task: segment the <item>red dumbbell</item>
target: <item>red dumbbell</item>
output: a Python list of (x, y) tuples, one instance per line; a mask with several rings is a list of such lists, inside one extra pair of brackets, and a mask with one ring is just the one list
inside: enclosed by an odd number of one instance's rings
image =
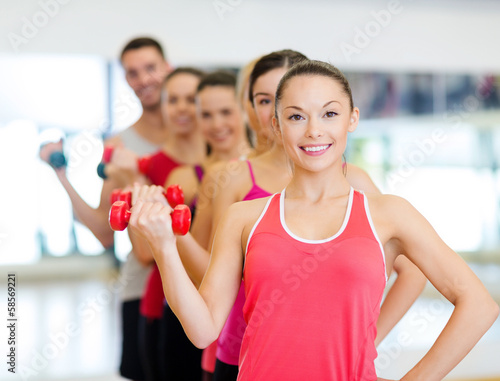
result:
[[(106, 179), (107, 177), (105, 173), (105, 165), (110, 162), (114, 150), (114, 146), (108, 145), (104, 147), (103, 155), (101, 162), (98, 166), (97, 173), (102, 179)], [(147, 155), (137, 159), (137, 168), (140, 173), (147, 175), (149, 171), (151, 160), (151, 155)]]
[[(111, 228), (116, 231), (123, 231), (128, 225), (130, 219), (131, 213), (129, 209), (130, 207), (126, 201), (116, 201), (112, 206), (110, 210), (109, 221)], [(188, 206), (183, 204), (180, 204), (175, 207), (171, 214), (173, 232), (177, 235), (185, 235), (189, 230), (191, 222), (191, 212)]]
[[(180, 204), (184, 204), (184, 196), (182, 188), (178, 185), (175, 184), (168, 187), (166, 191), (163, 194), (172, 208)], [(120, 189), (116, 189), (112, 191), (110, 198), (110, 203), (113, 204), (117, 201), (126, 201), (130, 205), (132, 205), (131, 198), (131, 191), (124, 191)]]
[(102, 159), (101, 161), (104, 163), (109, 163), (111, 160), (112, 155), (114, 150), (114, 146), (108, 145), (104, 146), (104, 147)]
[(115, 202), (119, 200), (119, 197), (122, 191), (121, 189), (114, 189), (111, 194), (110, 197), (110, 203), (111, 205)]
[(119, 201), (126, 201), (130, 206), (132, 203), (131, 201), (132, 195), (131, 191), (124, 191), (121, 189), (116, 189), (114, 190), (113, 190), (110, 196), (110, 200), (111, 206), (114, 202)]
[(184, 204), (184, 196), (182, 188), (179, 185), (175, 184), (169, 186), (164, 193), (163, 193), (167, 200), (167, 201), (172, 208), (176, 208), (174, 207), (181, 204)]

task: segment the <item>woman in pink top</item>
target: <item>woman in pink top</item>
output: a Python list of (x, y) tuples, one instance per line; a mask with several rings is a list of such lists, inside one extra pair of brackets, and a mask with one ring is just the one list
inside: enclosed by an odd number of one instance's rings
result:
[[(444, 243), (423, 216), (405, 200), (393, 195), (365, 195), (352, 189), (342, 173), (342, 159), (349, 132), (353, 132), (358, 124), (359, 110), (353, 107), (349, 84), (340, 71), (331, 65), (317, 61), (305, 61), (292, 67), (281, 80), (276, 95), (274, 127), (293, 164), (293, 178), (284, 191), (274, 196), (232, 205), (219, 224), (209, 267), (199, 291), (191, 282), (178, 255), (175, 237), (171, 231), (170, 208), (161, 204), (138, 201), (133, 208), (130, 223), (143, 233), (151, 245), (161, 273), (166, 298), (195, 346), (205, 347), (217, 338), (233, 305), (243, 276), (247, 300), (243, 309), (248, 325), (242, 345), (239, 380), (376, 380), (373, 361), (375, 357), (375, 326), (383, 290), (397, 253), (402, 253), (418, 266), (434, 285), (455, 307), (449, 322), (427, 354), (401, 379), (406, 380), (441, 380), (460, 362), (496, 319), (499, 309), (482, 284), (462, 259)], [(398, 249), (383, 253), (384, 245), (393, 245)]]
[[(279, 80), (290, 66), (306, 58), (303, 54), (290, 50), (282, 50), (267, 55), (259, 59), (253, 69), (248, 85), (242, 84), (246, 88), (252, 109), (246, 113), (257, 112), (259, 124), (253, 128), (257, 136), (256, 140), (258, 145), (254, 148), (262, 154), (245, 161), (228, 163), (218, 166), (221, 170), (213, 170), (207, 174), (208, 181), (204, 180), (200, 192), (200, 206), (190, 235), (178, 238), (177, 243), (179, 252), (187, 270), (194, 278), (200, 284), (208, 265), (209, 253), (196, 245), (193, 238), (200, 244), (205, 241), (200, 233), (208, 233), (208, 239), (212, 238), (221, 215), (232, 203), (243, 200), (250, 200), (271, 195), (270, 190), (274, 193), (286, 186), (291, 177), (288, 160), (281, 143), (272, 141), (275, 135), (272, 130), (271, 121), (274, 98), (270, 95), (275, 93)], [(246, 324), (243, 317), (244, 291), (244, 283), (242, 283), (234, 306), (218, 339), (216, 355), (217, 361), (213, 381), (233, 381), (237, 379), (240, 348)], [(405, 293), (399, 293), (404, 299), (395, 300), (389, 296), (388, 301), (393, 301), (397, 308), (392, 308), (394, 317), (382, 319), (389, 330), (409, 308), (425, 284), (425, 279), (414, 266), (408, 262), (409, 266), (398, 265), (398, 278), (391, 290), (404, 289)], [(358, 189), (370, 192), (379, 192), (364, 170), (351, 165), (342, 168), (347, 172), (347, 180)], [(220, 189), (214, 190), (213, 185), (218, 185)], [(213, 197), (207, 201), (207, 193)], [(211, 247), (211, 243), (207, 242), (205, 247)], [(254, 169), (258, 175), (254, 177)]]
[[(146, 381), (191, 377), (201, 378), (201, 369), (199, 365), (201, 352), (188, 341), (180, 327), (170, 324), (171, 320), (178, 321), (168, 318), (173, 314), (164, 308), (164, 298), (160, 274), (154, 262), (146, 283), (143, 296), (140, 303), (139, 336), (140, 352), (143, 362)], [(199, 131), (196, 119), (196, 106), (194, 100), (196, 89), (204, 73), (194, 68), (180, 67), (171, 72), (164, 81), (162, 109), (164, 118), (169, 127), (170, 135), (162, 149), (152, 156), (148, 177), (151, 183), (163, 186), (171, 171), (181, 164), (195, 164), (205, 159), (206, 144)], [(151, 264), (154, 260), (148, 243), (128, 228), (129, 235), (134, 248), (134, 253), (141, 264)], [(136, 154), (120, 162), (123, 171), (127, 172), (126, 163), (134, 163), (127, 171), (139, 178)], [(178, 361), (177, 355), (183, 361)]]
[[(241, 155), (251, 153), (251, 148), (246, 136), (242, 113), (236, 98), (236, 77), (231, 72), (217, 71), (204, 76), (199, 84), (196, 92), (198, 125), (210, 149), (210, 153), (201, 165), (196, 167), (198, 172), (193, 171), (193, 166), (184, 166), (173, 170), (164, 187), (174, 184), (180, 185), (184, 191), (185, 203), (195, 207), (200, 189), (200, 182), (203, 174), (222, 161), (237, 160)], [(215, 364), (215, 342), (214, 347), (203, 352), (202, 360), (203, 380), (209, 380), (214, 370)], [(193, 217), (193, 228), (195, 225), (199, 228), (192, 232), (192, 236), (198, 241), (202, 241), (200, 234), (204, 232), (200, 227), (196, 213)], [(203, 206), (200, 211), (203, 213)]]
[[(283, 189), (291, 179), (290, 163), (279, 139), (260, 155), (234, 165), (228, 177), (225, 167), (220, 174), (216, 172), (208, 175), (208, 183), (219, 183), (218, 179), (226, 179), (212, 200), (212, 239), (221, 216), (225, 213), (231, 204), (240, 201), (266, 197)], [(248, 87), (249, 99), (257, 116), (260, 126), (257, 141), (264, 142), (276, 136), (272, 130), (272, 117), (274, 110), (274, 97), (279, 81), (290, 66), (307, 58), (300, 53), (289, 49), (267, 54), (257, 61), (251, 74)], [(426, 280), (417, 268), (404, 258), (400, 257), (394, 267), (399, 276), (389, 291), (381, 310), (381, 318), (377, 321), (378, 334), (376, 340), (377, 345), (407, 311), (424, 287)], [(233, 381), (237, 379), (240, 346), (246, 325), (243, 315), (243, 306), (245, 298), (242, 282), (235, 304), (218, 339), (217, 360), (214, 377), (214, 381)], [(342, 168), (349, 183), (357, 189), (367, 192), (380, 193), (367, 174), (361, 169), (353, 165), (344, 163)], [(181, 258), (186, 259), (186, 251), (180, 250)], [(206, 210), (199, 212), (203, 215)], [(184, 237), (177, 241), (184, 241)]]

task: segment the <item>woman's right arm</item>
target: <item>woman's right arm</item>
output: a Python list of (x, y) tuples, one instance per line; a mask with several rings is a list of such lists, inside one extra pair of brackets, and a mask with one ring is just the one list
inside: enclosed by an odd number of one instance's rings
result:
[(164, 293), (169, 305), (180, 321), (187, 335), (194, 345), (200, 348), (206, 347), (216, 340), (222, 329), (236, 298), (242, 277), (243, 256), (241, 238), (247, 214), (241, 211), (241, 204), (230, 210), (221, 221), (207, 273), (199, 290), (192, 283), (184, 267), (177, 251), (176, 240), (171, 228), (170, 207), (157, 203), (146, 203), (140, 200), (133, 206), (129, 226), (136, 230), (148, 240), (161, 275)]

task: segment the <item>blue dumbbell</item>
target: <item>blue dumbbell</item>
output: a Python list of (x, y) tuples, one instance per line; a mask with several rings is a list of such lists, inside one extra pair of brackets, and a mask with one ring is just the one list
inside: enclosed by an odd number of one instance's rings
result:
[(103, 162), (100, 162), (97, 167), (97, 172), (98, 176), (104, 180), (108, 179), (107, 178), (105, 171), (105, 165), (107, 165)]
[(56, 151), (51, 153), (49, 157), (49, 161), (50, 165), (56, 169), (58, 169), (66, 166), (67, 162), (63, 153), (59, 151)]

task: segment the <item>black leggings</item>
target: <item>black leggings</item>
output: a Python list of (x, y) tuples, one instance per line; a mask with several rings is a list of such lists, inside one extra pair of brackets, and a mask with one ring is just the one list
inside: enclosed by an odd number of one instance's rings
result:
[(140, 314), (139, 323), (139, 348), (146, 381), (160, 381), (164, 380), (161, 371), (161, 359), (160, 342), (159, 338), (160, 332), (161, 319), (146, 318), (146, 317)]
[(212, 381), (236, 381), (238, 374), (238, 366), (228, 364), (223, 362), (218, 359), (216, 359), (215, 369)]
[(139, 311), (140, 299), (123, 302), (121, 311), (122, 317), (122, 350), (121, 361), (119, 370), (122, 377), (133, 380), (141, 381), (145, 379), (141, 358), (139, 352)]
[(164, 376), (164, 380), (173, 381), (201, 381), (202, 377), (201, 360), (202, 350), (195, 347), (187, 337), (178, 319), (167, 304), (165, 304), (162, 322), (161, 341), (161, 351), (163, 355), (162, 367)]
[(161, 319), (148, 318), (140, 314), (139, 323), (139, 345), (142, 363), (144, 369), (145, 381), (160, 381), (164, 380), (161, 373), (160, 360), (161, 362), (160, 346), (160, 342), (159, 338), (160, 332)]

